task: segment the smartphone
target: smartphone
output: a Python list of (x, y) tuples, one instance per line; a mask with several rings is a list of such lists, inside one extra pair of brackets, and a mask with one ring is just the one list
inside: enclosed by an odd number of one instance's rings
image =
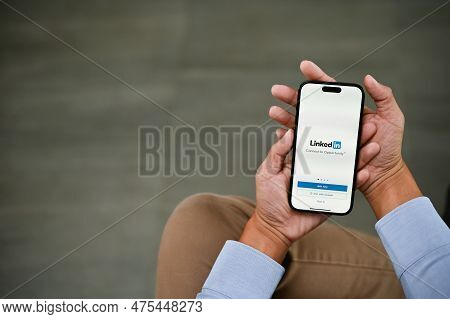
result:
[(289, 201), (292, 208), (299, 211), (344, 215), (349, 214), (353, 206), (358, 155), (358, 142), (360, 137), (361, 121), (364, 103), (364, 91), (360, 85), (347, 83), (308, 81), (301, 84), (298, 93), (295, 136), (294, 141), (292, 159), (292, 170), (290, 186)]

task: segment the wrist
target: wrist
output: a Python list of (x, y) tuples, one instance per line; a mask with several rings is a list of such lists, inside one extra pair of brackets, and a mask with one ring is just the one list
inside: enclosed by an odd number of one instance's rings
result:
[(281, 264), (285, 257), (291, 242), (283, 236), (276, 230), (266, 222), (255, 212), (249, 220), (244, 228), (244, 229), (239, 241), (249, 246), (262, 252), (280, 264)]
[(402, 159), (397, 166), (393, 170), (390, 174), (388, 174), (377, 183), (370, 187), (364, 193), (365, 196), (373, 210), (377, 218), (380, 219), (398, 206), (415, 198), (422, 196), (422, 194), (411, 173)]

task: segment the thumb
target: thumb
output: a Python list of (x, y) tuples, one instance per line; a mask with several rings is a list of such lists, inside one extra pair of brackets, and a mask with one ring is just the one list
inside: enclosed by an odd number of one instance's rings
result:
[(380, 83), (376, 81), (374, 77), (370, 75), (366, 75), (364, 79), (364, 85), (366, 90), (373, 99), (377, 107), (377, 110), (382, 111), (386, 111), (399, 108), (394, 97), (393, 93), (391, 88)]
[(270, 174), (276, 174), (280, 172), (283, 168), (285, 159), (290, 150), (292, 146), (293, 142), (294, 133), (292, 129), (289, 129), (281, 139), (279, 140), (272, 146), (266, 159), (266, 168)]

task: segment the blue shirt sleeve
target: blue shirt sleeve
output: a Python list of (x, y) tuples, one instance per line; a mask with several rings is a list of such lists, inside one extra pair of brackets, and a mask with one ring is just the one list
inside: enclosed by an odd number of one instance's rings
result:
[(231, 240), (227, 241), (217, 259), (201, 291), (196, 298), (205, 299), (217, 298), (221, 299), (270, 298), (275, 290), (284, 273), (284, 268), (272, 259), (263, 253), (242, 243)]
[[(437, 213), (429, 199), (425, 197), (420, 197), (412, 200), (398, 207), (377, 222), (375, 227), (392, 262), (397, 275), (408, 298), (450, 298), (450, 231)], [(244, 244), (234, 241), (227, 241), (216, 261), (202, 289), (196, 298), (270, 298), (284, 273), (284, 268), (266, 255)]]
[(412, 200), (398, 207), (378, 221), (375, 227), (392, 262), (396, 273), (401, 282), (406, 298), (450, 298), (450, 230), (437, 213), (429, 199), (425, 197), (421, 197)]

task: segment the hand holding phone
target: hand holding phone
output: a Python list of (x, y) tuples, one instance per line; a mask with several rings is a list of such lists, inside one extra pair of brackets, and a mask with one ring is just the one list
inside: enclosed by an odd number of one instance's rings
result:
[[(421, 195), (417, 187), (394, 187), (400, 180), (405, 185), (411, 184), (403, 181), (402, 176), (409, 176), (408, 180), (413, 180), (410, 173), (403, 160), (401, 152), (404, 126), (404, 116), (393, 94), (392, 89), (378, 82), (371, 75), (365, 75), (364, 80), (364, 87), (376, 106), (375, 110), (364, 106), (361, 130), (359, 158), (357, 165), (356, 186), (365, 196), (378, 219), (405, 201)], [(300, 70), (307, 79), (331, 82), (336, 81), (311, 61), (301, 61)], [(280, 101), (296, 107), (298, 91), (286, 85), (273, 85), (271, 94)], [(269, 113), (271, 118), (288, 128), (295, 128), (295, 116), (283, 107), (272, 106)], [(280, 139), (287, 130), (280, 127), (277, 131), (277, 135)], [(417, 189), (413, 193), (406, 192), (407, 189)], [(398, 194), (391, 194), (392, 191), (399, 192)]]
[[(401, 144), (403, 133), (404, 117), (389, 88), (377, 82), (370, 76), (366, 76), (364, 80), (365, 87), (377, 106), (376, 111), (364, 107), (361, 129), (359, 159), (357, 165), (356, 185), (364, 194), (374, 210), (376, 217), (380, 218), (389, 211), (408, 200), (420, 196), (420, 191), (404, 165), (401, 155)], [(263, 164), (258, 172), (256, 186), (256, 208), (241, 237), (241, 241), (265, 253), (277, 261), (282, 260), (290, 243), (300, 238), (315, 228), (326, 219), (327, 214), (320, 214), (298, 213), (289, 206), (289, 191), (291, 168), (289, 161), (284, 161), (293, 141), (294, 135), (292, 130), (286, 137), (287, 129), (281, 128), (276, 131), (279, 139), (272, 154), (281, 152), (283, 156), (277, 156), (281, 168), (277, 174), (273, 168), (269, 170), (270, 175), (264, 174)], [(298, 100), (298, 91), (284, 85), (273, 85), (271, 94), (276, 98), (285, 103), (295, 106)], [(308, 61), (303, 61), (300, 66), (303, 75), (310, 80), (334, 82), (334, 80), (313, 63)], [(296, 125), (294, 115), (283, 108), (276, 106), (271, 106), (269, 114), (271, 118), (288, 128), (293, 129)], [(406, 188), (410, 190), (405, 193), (405, 187), (399, 187), (393, 184), (392, 180), (411, 186)], [(389, 192), (388, 196), (377, 196), (385, 194), (386, 188)]]

